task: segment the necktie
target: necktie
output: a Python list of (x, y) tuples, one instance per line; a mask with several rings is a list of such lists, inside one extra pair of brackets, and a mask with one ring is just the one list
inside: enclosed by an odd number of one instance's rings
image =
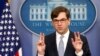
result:
[(64, 56), (64, 46), (63, 37), (65, 36), (61, 36), (60, 39), (58, 50), (59, 56)]

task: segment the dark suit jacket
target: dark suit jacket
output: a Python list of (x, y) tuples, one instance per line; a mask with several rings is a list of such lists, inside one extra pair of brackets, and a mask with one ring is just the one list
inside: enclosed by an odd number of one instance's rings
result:
[[(45, 56), (59, 56), (58, 53), (56, 43), (56, 33), (55, 32), (51, 34), (46, 36), (45, 39), (46, 48), (45, 52)], [(70, 32), (68, 41), (67, 46), (65, 51), (64, 56), (77, 56), (75, 54), (75, 50), (73, 46), (72, 47), (71, 38), (74, 38), (74, 33), (72, 32)], [(88, 44), (86, 37), (85, 37), (81, 35), (81, 38), (83, 42), (83, 49), (82, 47), (83, 51), (83, 56), (91, 56), (91, 55)]]

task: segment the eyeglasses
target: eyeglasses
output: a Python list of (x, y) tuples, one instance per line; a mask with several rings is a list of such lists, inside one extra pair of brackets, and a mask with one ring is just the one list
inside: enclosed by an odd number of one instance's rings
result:
[(62, 23), (66, 21), (68, 19), (63, 19), (59, 20), (55, 19), (53, 21), (54, 23), (58, 23), (61, 22)]

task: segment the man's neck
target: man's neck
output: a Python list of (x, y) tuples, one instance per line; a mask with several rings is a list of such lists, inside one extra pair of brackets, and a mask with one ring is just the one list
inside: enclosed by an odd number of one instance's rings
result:
[(66, 30), (66, 31), (61, 33), (57, 32), (58, 34), (62, 35), (66, 34), (69, 30), (70, 29)]

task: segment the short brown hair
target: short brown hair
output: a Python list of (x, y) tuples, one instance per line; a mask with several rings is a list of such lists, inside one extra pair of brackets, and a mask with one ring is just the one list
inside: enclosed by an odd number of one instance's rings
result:
[(57, 6), (59, 7), (54, 8), (51, 13), (51, 18), (52, 20), (58, 16), (60, 12), (65, 12), (66, 13), (66, 17), (69, 18), (70, 18), (70, 13), (68, 9), (62, 6)]

